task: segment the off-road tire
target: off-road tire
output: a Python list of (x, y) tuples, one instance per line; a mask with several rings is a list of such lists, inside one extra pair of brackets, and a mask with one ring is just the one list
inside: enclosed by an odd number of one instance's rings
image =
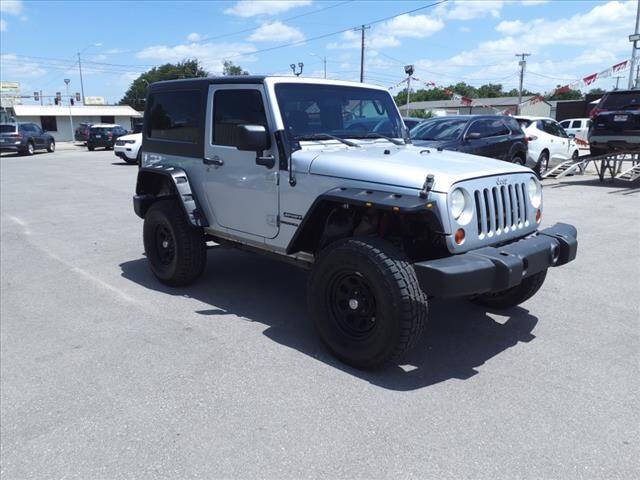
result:
[[(143, 236), (145, 252), (152, 272), (162, 283), (172, 286), (183, 286), (194, 282), (202, 273), (206, 265), (206, 245), (202, 228), (192, 226), (188, 221), (183, 210), (175, 199), (162, 199), (153, 203), (147, 212), (144, 219)], [(162, 255), (167, 253), (161, 251), (162, 245), (158, 242), (159, 237), (164, 231), (167, 235), (174, 252), (168, 262)]]
[[(400, 357), (414, 346), (422, 334), (428, 312), (427, 295), (421, 290), (413, 267), (403, 253), (386, 241), (371, 237), (357, 237), (337, 241), (321, 251), (309, 278), (307, 294), (308, 305), (318, 334), (331, 353), (343, 362), (357, 368), (366, 369), (377, 367), (390, 360)], [(373, 325), (370, 333), (362, 338), (356, 338), (346, 333), (335, 313), (338, 302), (331, 302), (336, 276), (351, 275), (368, 284), (374, 301)]]
[(55, 141), (51, 140), (47, 145), (47, 149), (46, 147), (47, 152), (52, 153), (55, 151)]
[(521, 284), (501, 292), (483, 294), (476, 296), (471, 299), (474, 302), (491, 308), (500, 309), (510, 308), (518, 305), (524, 302), (536, 294), (543, 284), (547, 273), (546, 269), (538, 273), (524, 279)]

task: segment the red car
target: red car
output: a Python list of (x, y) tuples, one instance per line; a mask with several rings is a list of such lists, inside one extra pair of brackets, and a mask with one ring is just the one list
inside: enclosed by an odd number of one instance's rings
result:
[(88, 123), (80, 123), (78, 127), (75, 131), (75, 140), (78, 141), (85, 142), (89, 139), (90, 128), (92, 124)]

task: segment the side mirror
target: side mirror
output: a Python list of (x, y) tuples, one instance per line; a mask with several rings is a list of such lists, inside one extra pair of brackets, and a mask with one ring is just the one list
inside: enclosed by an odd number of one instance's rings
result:
[(265, 127), (261, 125), (239, 125), (237, 128), (237, 149), (243, 151), (248, 151), (261, 152), (269, 148), (270, 144), (268, 135)]
[(465, 140), (476, 140), (482, 138), (481, 135), (481, 133), (477, 132), (470, 132), (472, 133), (467, 133), (465, 136)]

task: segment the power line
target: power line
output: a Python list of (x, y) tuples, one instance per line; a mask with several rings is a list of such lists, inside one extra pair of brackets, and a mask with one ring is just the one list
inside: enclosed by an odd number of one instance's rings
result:
[[(302, 40), (263, 49), (251, 51), (250, 52), (224, 57), (227, 59), (240, 57), (244, 57), (257, 54), (298, 45), (340, 34), (356, 29), (360, 29), (360, 26), (354, 26), (340, 30), (320, 35)], [(441, 0), (436, 2), (404, 12), (365, 23), (364, 25), (369, 26), (389, 20), (400, 16), (405, 15), (429, 8), (446, 2), (449, 0)]]

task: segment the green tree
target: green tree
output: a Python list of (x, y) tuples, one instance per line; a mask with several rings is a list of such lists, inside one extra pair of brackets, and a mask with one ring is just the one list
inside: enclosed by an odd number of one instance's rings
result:
[(159, 81), (185, 78), (204, 77), (208, 76), (208, 72), (204, 70), (197, 59), (186, 59), (176, 64), (168, 63), (151, 69), (143, 73), (133, 81), (123, 97), (118, 104), (123, 105), (129, 105), (139, 111), (144, 110), (144, 104), (149, 84)]
[(225, 60), (223, 63), (223, 75), (227, 76), (234, 75), (249, 75), (248, 71), (242, 69), (242, 67), (235, 65), (229, 60)]
[(505, 95), (502, 89), (502, 84), (493, 84), (489, 83), (478, 88), (476, 93), (478, 98), (493, 98), (500, 97)]
[(601, 95), (607, 93), (606, 90), (605, 90), (601, 88), (594, 88), (590, 90), (589, 90), (588, 94)]

